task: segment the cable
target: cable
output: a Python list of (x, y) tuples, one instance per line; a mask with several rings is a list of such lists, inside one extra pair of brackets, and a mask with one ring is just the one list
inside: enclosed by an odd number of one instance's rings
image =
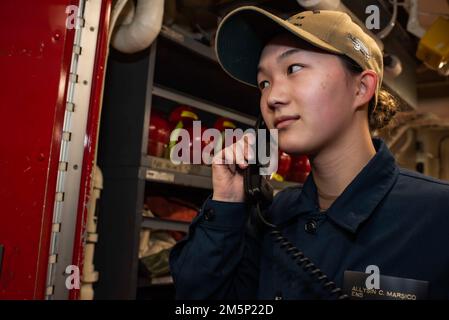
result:
[(280, 248), (299, 266), (305, 271), (313, 278), (319, 281), (324, 289), (328, 291), (332, 294), (336, 295), (338, 300), (343, 300), (350, 299), (348, 295), (343, 293), (342, 289), (336, 286), (334, 282), (329, 280), (329, 277), (325, 274), (318, 268), (315, 265), (311, 260), (304, 255), (304, 253), (295, 246), (284, 236), (279, 228), (275, 225), (270, 223), (264, 218), (262, 213), (258, 202), (256, 202), (255, 208), (258, 216), (263, 223), (267, 226), (274, 229), (270, 231), (270, 235), (273, 237), (275, 242), (279, 243)]
[[(348, 295), (344, 294), (341, 288), (337, 287), (335, 283), (325, 274), (308, 258), (283, 235), (280, 229), (274, 224), (267, 221), (262, 213), (260, 206), (260, 202), (264, 205), (272, 201), (273, 195), (272, 187), (261, 182), (263, 178), (258, 175), (259, 178), (256, 183), (252, 178), (252, 170), (249, 168), (258, 168), (251, 166), (245, 169), (244, 180), (244, 187), (247, 200), (254, 206), (258, 217), (261, 222), (268, 227), (271, 228), (270, 234), (274, 239), (275, 242), (279, 243), (280, 247), (298, 266), (303, 268), (312, 278), (320, 282), (320, 283), (324, 289), (334, 295), (340, 300), (349, 299)], [(265, 125), (262, 117), (260, 114), (256, 122), (255, 129), (258, 130)]]

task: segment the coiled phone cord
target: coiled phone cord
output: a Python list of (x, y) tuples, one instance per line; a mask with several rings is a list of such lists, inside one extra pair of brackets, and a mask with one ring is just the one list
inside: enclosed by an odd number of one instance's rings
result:
[(285, 251), (290, 258), (299, 266), (303, 268), (311, 276), (319, 281), (324, 289), (337, 296), (337, 299), (340, 300), (349, 299), (348, 295), (343, 293), (342, 289), (336, 286), (334, 282), (329, 280), (328, 276), (325, 274), (318, 268), (315, 265), (310, 259), (305, 256), (303, 252), (296, 247), (285, 237), (277, 226), (268, 222), (263, 216), (261, 212), (259, 203), (257, 202), (255, 205), (258, 216), (263, 223), (267, 226), (273, 229), (268, 233), (273, 237), (275, 242), (279, 243), (281, 249)]

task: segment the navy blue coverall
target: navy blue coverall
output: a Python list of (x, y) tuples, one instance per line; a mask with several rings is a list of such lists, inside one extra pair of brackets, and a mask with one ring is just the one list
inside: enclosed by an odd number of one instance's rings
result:
[[(428, 299), (449, 299), (449, 183), (398, 167), (392, 154), (382, 139), (373, 138), (376, 154), (347, 187), (326, 212), (318, 212), (316, 184), (311, 173), (302, 187), (290, 187), (278, 193), (268, 211), (268, 219), (280, 227), (286, 237), (339, 286), (343, 286), (343, 277), (346, 270), (365, 272), (367, 265), (379, 266), (380, 275), (429, 281)], [(247, 223), (249, 210), (246, 204), (215, 201), (208, 199), (191, 225), (187, 236), (172, 249), (170, 256), (170, 267), (174, 279), (177, 299), (332, 299), (317, 281), (292, 261), (267, 232), (257, 232)]]

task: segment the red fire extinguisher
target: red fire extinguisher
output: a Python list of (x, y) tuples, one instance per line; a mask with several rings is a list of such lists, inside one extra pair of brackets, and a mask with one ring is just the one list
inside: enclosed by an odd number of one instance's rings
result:
[(152, 110), (151, 112), (149, 128), (149, 135), (147, 151), (149, 155), (160, 157), (163, 157), (168, 146), (170, 135), (170, 125), (168, 121), (164, 118), (162, 113), (156, 110)]
[[(189, 137), (188, 145), (190, 154), (189, 159), (189, 163), (196, 163), (199, 159), (198, 163), (202, 163), (202, 151), (207, 143), (207, 142), (202, 139), (204, 131), (208, 128), (201, 123), (201, 130), (198, 132), (194, 132), (193, 127), (194, 121), (198, 121), (200, 119), (194, 109), (188, 106), (182, 105), (173, 110), (170, 115), (169, 120), (172, 126), (172, 131), (170, 139), (170, 154), (172, 151), (174, 146), (183, 140), (179, 133), (179, 129), (183, 129), (187, 130)], [(178, 155), (186, 161), (187, 159), (183, 158), (183, 155), (180, 154)], [(199, 146), (199, 149), (194, 149), (194, 146)], [(197, 153), (194, 157), (194, 152)]]
[(272, 179), (273, 179), (277, 181), (283, 181), (287, 180), (287, 176), (290, 170), (292, 159), (290, 155), (280, 150), (279, 149), (278, 164), (278, 168), (275, 174), (272, 175)]
[(220, 150), (224, 147), (225, 139), (225, 130), (228, 129), (236, 129), (237, 125), (231, 120), (227, 118), (223, 117), (219, 117), (216, 121), (214, 125), (214, 128), (218, 130), (221, 134), (217, 143), (219, 147)]
[(292, 156), (291, 168), (290, 169), (286, 180), (302, 183), (304, 183), (311, 170), (311, 167), (310, 162), (307, 156), (303, 155), (298, 155), (300, 156)]

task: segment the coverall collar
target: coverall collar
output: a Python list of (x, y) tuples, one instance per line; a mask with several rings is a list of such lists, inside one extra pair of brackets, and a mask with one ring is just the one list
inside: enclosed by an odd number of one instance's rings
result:
[[(399, 169), (392, 154), (383, 140), (377, 137), (372, 139), (376, 153), (325, 213), (332, 221), (349, 232), (355, 233), (360, 225), (367, 220), (390, 190), (398, 177)], [(309, 212), (318, 212), (317, 189), (313, 177), (312, 172), (307, 178), (303, 186), (302, 191), (297, 199), (299, 207), (294, 210), (288, 210), (276, 223), (281, 223), (291, 219), (297, 215)]]

